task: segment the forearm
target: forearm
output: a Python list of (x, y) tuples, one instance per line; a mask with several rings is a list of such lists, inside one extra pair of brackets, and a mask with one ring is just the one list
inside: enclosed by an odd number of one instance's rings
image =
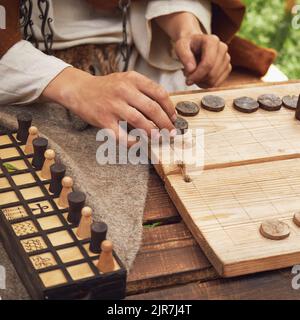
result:
[(186, 12), (179, 12), (168, 15), (161, 16), (155, 19), (155, 21), (168, 35), (173, 41), (177, 41), (178, 39), (190, 36), (196, 34), (202, 34), (201, 26), (198, 20), (192, 13)]

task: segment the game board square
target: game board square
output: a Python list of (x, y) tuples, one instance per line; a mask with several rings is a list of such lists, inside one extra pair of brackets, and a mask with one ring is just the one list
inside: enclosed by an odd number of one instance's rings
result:
[(20, 241), (25, 251), (28, 253), (42, 250), (47, 248), (47, 246), (42, 237), (35, 237), (26, 239)]
[(19, 202), (19, 200), (15, 192), (13, 191), (9, 191), (11, 192), (0, 193), (0, 205), (5, 205), (17, 202)]
[(32, 175), (31, 173), (27, 173), (23, 174), (13, 175), (12, 178), (17, 186), (20, 186), (28, 184), (35, 183), (36, 181)]
[(31, 210), (31, 212), (35, 215), (43, 214), (53, 212), (54, 210), (51, 204), (47, 201), (39, 201), (41, 202), (37, 202), (29, 203), (28, 205)]
[(0, 138), (0, 146), (12, 144), (12, 142), (9, 136), (7, 135), (1, 135)]
[(68, 231), (62, 231), (53, 233), (47, 235), (49, 239), (53, 246), (58, 246), (66, 244), (73, 242), (73, 240)]
[(60, 269), (59, 269), (51, 271), (42, 273), (39, 274), (39, 275), (45, 287), (51, 287), (62, 284), (66, 283), (67, 281), (63, 273)]
[(2, 209), (2, 211), (4, 214), (7, 220), (12, 221), (20, 218), (27, 217), (28, 215), (26, 211), (23, 206), (15, 206), (17, 207), (13, 207)]
[(24, 222), (12, 224), (12, 227), (14, 231), (17, 236), (22, 236), (35, 233), (37, 232), (37, 230), (33, 222), (31, 221), (24, 221)]
[(29, 188), (21, 189), (20, 191), (22, 195), (25, 200), (29, 200), (43, 197), (45, 196), (40, 187), (31, 187), (33, 188)]
[(0, 149), (0, 158), (3, 159), (7, 159), (16, 157), (20, 157), (20, 153), (18, 151), (15, 147), (9, 147), (11, 148)]
[(67, 270), (72, 278), (73, 280), (77, 280), (86, 278), (94, 276), (94, 272), (93, 272), (87, 262), (82, 264), (76, 265), (68, 267)]
[(14, 161), (4, 162), (4, 165), (8, 164), (15, 168), (15, 170), (12, 170), (10, 173), (18, 172), (19, 171), (28, 169), (28, 167), (25, 162), (24, 160), (16, 160)]
[(62, 249), (57, 251), (57, 252), (63, 263), (66, 263), (74, 261), (83, 259), (84, 257), (80, 251), (78, 247), (69, 247), (71, 248)]
[(4, 177), (5, 178), (0, 178), (0, 189), (5, 189), (11, 187), (11, 186), (8, 180)]
[(53, 266), (57, 265), (57, 263), (55, 259), (52, 254), (53, 253), (48, 252), (43, 254), (31, 256), (30, 259), (35, 269), (37, 270)]
[(52, 216), (41, 218), (37, 220), (43, 230), (48, 230), (56, 228), (63, 226), (62, 222), (60, 220), (57, 216), (53, 215)]

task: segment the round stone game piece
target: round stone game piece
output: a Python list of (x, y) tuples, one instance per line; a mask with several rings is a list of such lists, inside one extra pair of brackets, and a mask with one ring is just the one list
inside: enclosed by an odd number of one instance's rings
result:
[(284, 96), (282, 99), (283, 106), (287, 108), (288, 109), (292, 110), (296, 110), (297, 109), (297, 105), (298, 103), (299, 97), (295, 95), (286, 95), (288, 96)]
[(32, 143), (34, 151), (33, 157), (32, 164), (37, 170), (41, 170), (43, 166), (45, 160), (45, 156), (44, 155), (48, 145), (48, 140), (44, 138), (40, 137), (35, 139), (34, 139)]
[(218, 96), (212, 95), (207, 95), (202, 98), (201, 105), (203, 108), (209, 111), (216, 112), (220, 112), (224, 110), (225, 106), (225, 100), (222, 98)]
[(298, 212), (294, 214), (293, 221), (299, 228), (300, 226), (300, 212)]
[(273, 240), (281, 240), (287, 238), (290, 234), (290, 230), (289, 226), (285, 223), (281, 221), (277, 220), (267, 220), (263, 222), (262, 223), (260, 227), (260, 232), (265, 238)]
[(84, 208), (86, 199), (86, 195), (83, 192), (75, 191), (68, 194), (68, 196), (69, 210), (67, 220), (71, 223), (78, 225), (80, 222), (82, 214), (81, 213), (83, 208)]
[(241, 112), (246, 113), (251, 113), (257, 111), (259, 107), (259, 103), (257, 101), (250, 97), (244, 97), (246, 96), (234, 99), (233, 105), (235, 109)]
[(62, 190), (62, 180), (64, 177), (66, 172), (66, 168), (65, 166), (61, 164), (56, 163), (52, 165), (51, 164), (50, 170), (51, 176), (51, 180), (49, 190), (55, 197), (58, 197), (60, 194)]
[(258, 97), (258, 101), (260, 108), (261, 108), (267, 111), (276, 111), (280, 110), (282, 105), (282, 101), (281, 98), (273, 94), (264, 94)]
[(106, 240), (107, 230), (108, 228), (106, 223), (102, 222), (93, 222), (91, 228), (91, 239), (90, 246), (89, 248), (91, 252), (96, 253), (100, 253), (101, 249), (101, 245), (104, 240)]
[(18, 126), (17, 137), (16, 135), (17, 140), (21, 142), (22, 143), (26, 143), (27, 140), (29, 135), (29, 128), (31, 127), (32, 119), (32, 118), (31, 114), (24, 112), (17, 115)]
[(196, 103), (187, 101), (182, 101), (184, 102), (180, 102), (176, 105), (176, 109), (179, 114), (183, 116), (196, 116), (199, 112), (200, 108), (199, 107)]
[(184, 119), (180, 117), (177, 117), (177, 118), (174, 123), (174, 125), (177, 131), (177, 134), (185, 134), (185, 133), (188, 128), (188, 122)]

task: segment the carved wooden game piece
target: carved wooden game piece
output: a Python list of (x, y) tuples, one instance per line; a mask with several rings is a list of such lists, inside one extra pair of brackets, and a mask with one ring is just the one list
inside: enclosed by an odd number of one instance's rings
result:
[(102, 222), (93, 222), (91, 226), (91, 239), (90, 246), (89, 248), (91, 252), (96, 253), (100, 253), (101, 243), (105, 240), (106, 240), (107, 231), (108, 227), (107, 227), (106, 223)]
[(241, 112), (246, 113), (252, 113), (258, 110), (259, 106), (259, 104), (257, 101), (250, 97), (242, 97), (234, 99), (233, 105), (235, 109)]
[(214, 95), (207, 95), (202, 98), (201, 105), (203, 108), (209, 111), (216, 112), (220, 112), (224, 110), (225, 106), (225, 100), (222, 98), (218, 96)]
[(183, 102), (179, 102), (176, 106), (176, 109), (179, 114), (185, 116), (196, 116), (199, 112), (200, 108), (199, 107), (196, 103), (187, 101), (181, 101)]
[(32, 154), (34, 152), (33, 147), (33, 140), (37, 138), (38, 138), (38, 129), (34, 126), (33, 126), (29, 128), (29, 135), (27, 139), (26, 145), (24, 150), (25, 154)]
[(296, 110), (298, 101), (298, 96), (294, 95), (287, 95), (289, 96), (284, 96), (282, 99), (283, 106), (287, 108), (288, 109), (292, 110)]
[(177, 117), (176, 121), (175, 119), (174, 125), (177, 130), (177, 134), (185, 134), (188, 128), (188, 122), (184, 119), (180, 117)]
[(41, 172), (41, 176), (43, 179), (47, 179), (47, 180), (51, 178), (50, 166), (51, 167), (54, 163), (55, 165), (55, 155), (56, 157), (54, 150), (50, 149), (49, 149), (45, 151), (44, 155), (45, 159)]
[(66, 172), (66, 168), (64, 165), (56, 163), (56, 164), (51, 165), (50, 169), (51, 175), (51, 181), (50, 185), (49, 190), (55, 197), (58, 197), (60, 194), (62, 190), (62, 180), (64, 177)]
[(73, 179), (70, 177), (64, 177), (62, 180), (62, 190), (58, 201), (58, 205), (63, 208), (67, 208), (69, 205), (68, 199), (68, 195), (74, 190), (72, 190), (73, 184)]
[(298, 212), (294, 214), (293, 221), (299, 228), (300, 226), (300, 212)]
[(69, 211), (68, 214), (67, 220), (71, 223), (78, 225), (80, 222), (81, 216), (81, 212), (84, 206), (85, 206), (86, 196), (83, 192), (75, 191), (77, 192), (72, 192), (68, 194)]
[(43, 166), (45, 160), (45, 156), (44, 155), (48, 145), (48, 140), (44, 138), (40, 137), (33, 140), (33, 144), (34, 152), (33, 157), (32, 164), (37, 170), (41, 170)]
[(101, 245), (101, 253), (98, 262), (97, 266), (99, 271), (103, 273), (106, 273), (114, 271), (115, 266), (114, 262), (113, 253), (113, 246), (112, 242), (108, 240), (104, 240)]
[(281, 109), (282, 104), (282, 100), (277, 96), (273, 94), (264, 94), (258, 97), (258, 102), (260, 106), (260, 108), (265, 110), (268, 111), (277, 111)]
[(298, 120), (300, 120), (300, 94), (299, 97), (296, 110), (295, 114), (295, 118)]
[(29, 135), (29, 129), (31, 126), (32, 120), (32, 116), (28, 113), (25, 112), (23, 113), (18, 114), (17, 119), (18, 123), (17, 140), (18, 140), (23, 143), (26, 143), (27, 139)]
[(265, 238), (273, 240), (281, 240), (287, 238), (290, 234), (290, 230), (289, 226), (285, 223), (281, 221), (277, 220), (267, 220), (261, 223), (260, 232)]
[(89, 207), (84, 207), (81, 212), (82, 216), (77, 231), (77, 235), (79, 238), (86, 239), (91, 237), (91, 233), (92, 215), (92, 209)]

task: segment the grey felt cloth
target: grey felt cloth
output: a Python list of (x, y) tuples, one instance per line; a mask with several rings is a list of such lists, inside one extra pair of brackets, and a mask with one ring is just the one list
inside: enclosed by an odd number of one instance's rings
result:
[[(17, 127), (16, 114), (26, 111), (33, 115), (33, 125), (37, 126), (42, 135), (48, 139), (50, 147), (56, 151), (57, 156), (67, 167), (67, 174), (75, 179), (75, 189), (85, 192), (87, 196), (87, 204), (94, 209), (94, 220), (104, 220), (109, 226), (108, 237), (113, 241), (115, 250), (128, 269), (132, 264), (140, 246), (142, 235), (142, 222), (144, 206), (147, 192), (148, 170), (148, 165), (99, 165), (96, 160), (96, 151), (100, 144), (96, 139), (97, 128), (89, 128), (80, 132), (75, 130), (69, 120), (64, 108), (55, 104), (36, 104), (31, 106), (21, 107), (0, 107), (0, 125), (12, 129)], [(7, 284), (10, 290), (0, 290), (0, 297), (9, 299), (26, 297), (26, 293), (22, 287), (19, 280), (14, 276), (14, 272), (1, 245), (0, 247), (0, 264), (6, 267), (9, 275)]]

